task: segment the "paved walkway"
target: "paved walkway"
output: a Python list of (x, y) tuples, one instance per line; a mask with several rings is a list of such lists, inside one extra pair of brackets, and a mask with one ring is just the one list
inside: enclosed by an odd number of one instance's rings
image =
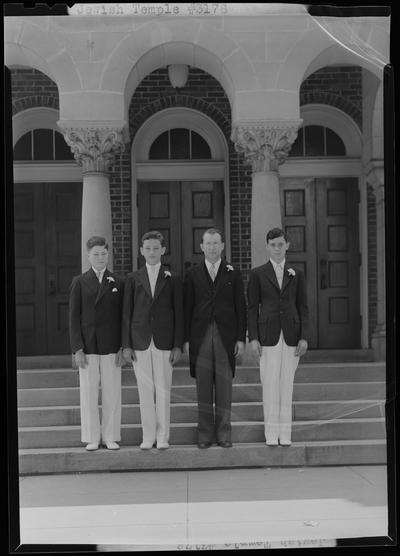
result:
[(109, 551), (267, 548), (271, 547), (334, 546), (337, 538), (387, 536), (386, 466), (347, 466), (339, 467), (269, 468), (156, 472), (120, 472), (22, 477), (20, 481), (21, 544), (96, 544), (99, 551)]

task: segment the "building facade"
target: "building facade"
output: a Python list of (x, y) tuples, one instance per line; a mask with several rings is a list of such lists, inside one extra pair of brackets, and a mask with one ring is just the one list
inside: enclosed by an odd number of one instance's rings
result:
[(183, 276), (186, 268), (200, 259), (201, 231), (215, 225), (224, 231), (226, 258), (247, 276), (250, 268), (265, 263), (265, 232), (273, 226), (283, 226), (291, 244), (287, 259), (305, 270), (313, 329), (310, 349), (373, 349), (376, 359), (385, 359), (385, 336), (383, 96), (383, 68), (388, 61), (389, 25), (388, 17), (327, 18), (310, 16), (302, 5), (278, 4), (241, 5), (215, 4), (218, 13), (165, 13), (165, 5), (131, 4), (97, 13), (78, 4), (69, 16), (5, 17), (5, 63), (11, 71), (14, 161), (16, 314), (18, 354), (23, 355), (68, 353), (68, 291), (72, 276), (87, 268), (85, 241), (91, 234), (105, 235), (110, 243), (111, 267), (122, 276), (139, 265), (139, 241), (144, 230), (158, 229), (167, 237), (166, 265)]

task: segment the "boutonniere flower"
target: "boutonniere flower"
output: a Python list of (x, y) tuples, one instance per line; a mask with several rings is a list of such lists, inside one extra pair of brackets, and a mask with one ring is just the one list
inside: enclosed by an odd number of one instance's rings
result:
[(108, 283), (112, 283), (116, 281), (115, 280), (112, 276), (107, 276)]
[(234, 269), (232, 265), (228, 264), (227, 263), (226, 267), (228, 271), (233, 271)]
[(112, 290), (112, 292), (118, 292), (118, 289), (114, 287)]
[(170, 277), (172, 276), (171, 272), (167, 270), (164, 271), (164, 276), (165, 278)]
[(287, 271), (290, 276), (295, 276), (296, 273), (295, 272), (293, 268), (289, 268)]

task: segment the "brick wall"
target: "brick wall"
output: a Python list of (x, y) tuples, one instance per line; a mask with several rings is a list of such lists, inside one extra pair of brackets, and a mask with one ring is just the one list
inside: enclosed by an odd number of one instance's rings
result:
[(49, 107), (59, 110), (59, 96), (57, 84), (44, 74), (34, 69), (11, 69), (11, 76), (12, 104), (12, 114), (14, 115), (23, 110), (34, 107)]
[(348, 66), (329, 66), (321, 69), (310, 75), (302, 84), (300, 90), (300, 104), (303, 105), (313, 103), (327, 104), (338, 108), (348, 114), (357, 124), (362, 130), (362, 70), (360, 67)]

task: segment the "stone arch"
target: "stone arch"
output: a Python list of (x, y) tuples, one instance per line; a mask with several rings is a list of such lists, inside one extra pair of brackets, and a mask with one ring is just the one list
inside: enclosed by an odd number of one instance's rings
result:
[(361, 130), (362, 124), (362, 113), (358, 106), (341, 96), (328, 91), (309, 91), (300, 93), (300, 106), (315, 104), (327, 105), (338, 108), (338, 109), (347, 114), (356, 122)]
[(39, 106), (30, 108), (29, 108), (20, 112), (13, 117), (12, 126), (13, 124), (13, 146), (15, 146), (16, 142), (26, 133), (34, 129), (51, 129), (60, 132), (57, 122), (59, 115), (58, 110), (48, 107)]

